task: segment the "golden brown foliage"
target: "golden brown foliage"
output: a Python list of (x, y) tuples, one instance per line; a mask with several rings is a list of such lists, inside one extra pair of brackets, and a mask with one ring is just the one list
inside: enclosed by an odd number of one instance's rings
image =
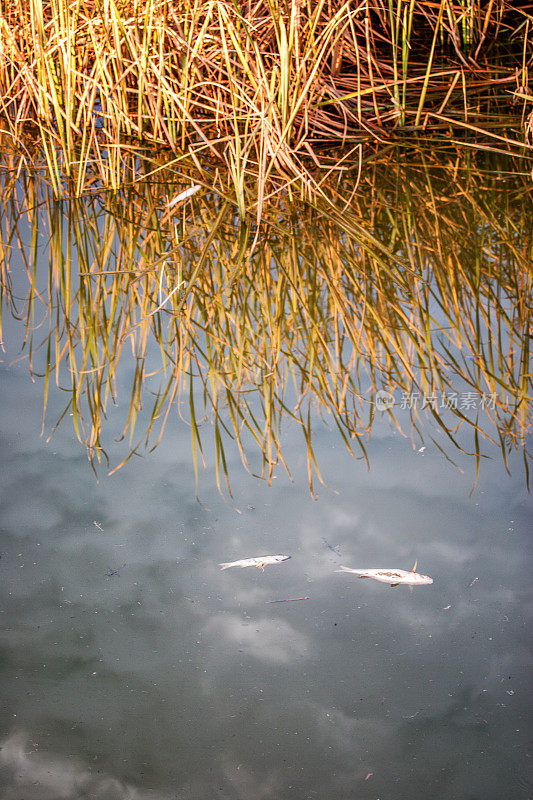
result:
[(244, 185), (251, 175), (266, 187), (273, 173), (311, 192), (305, 159), (320, 160), (321, 147), (357, 142), (366, 137), (381, 140), (396, 129), (406, 135), (413, 130), (467, 131), (470, 136), (509, 150), (523, 142), (532, 95), (527, 78), (532, 56), (526, 47), (532, 28), (530, 16), (508, 0), (466, 0), (430, 2), (423, 0), (245, 0), (193, 0), (0, 0), (0, 115), (14, 143), (22, 144), (30, 126), (42, 142), (56, 195), (60, 195), (62, 172), (75, 177), (78, 193), (82, 193), (87, 166), (97, 164), (109, 188), (120, 187), (120, 157), (134, 144), (162, 145), (179, 154), (187, 148), (217, 157), (229, 170), (244, 214)]

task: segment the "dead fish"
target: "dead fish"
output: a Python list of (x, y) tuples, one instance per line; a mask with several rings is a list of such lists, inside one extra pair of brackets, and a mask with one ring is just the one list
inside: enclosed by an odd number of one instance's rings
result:
[(251, 566), (259, 568), (263, 570), (265, 566), (282, 562), (288, 560), (292, 556), (280, 555), (269, 555), (260, 557), (243, 559), (232, 562), (224, 562), (219, 564), (222, 570), (223, 570), (233, 567), (251, 567)]
[(401, 569), (354, 569), (343, 566), (336, 572), (347, 572), (356, 574), (363, 578), (372, 578), (380, 582), (389, 583), (392, 588), (401, 584), (412, 586), (423, 585), (428, 585), (433, 583), (433, 578), (422, 574), (416, 573), (417, 562), (416, 561), (413, 570), (409, 572)]
[(168, 208), (170, 209), (179, 202), (188, 198), (193, 195), (202, 188), (200, 185), (195, 185), (181, 192), (168, 203)]

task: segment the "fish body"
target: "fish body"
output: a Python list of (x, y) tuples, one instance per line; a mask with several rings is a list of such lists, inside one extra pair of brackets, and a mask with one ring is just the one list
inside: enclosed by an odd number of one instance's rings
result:
[(242, 568), (247, 567), (256, 567), (262, 569), (268, 565), (280, 563), (289, 559), (292, 556), (280, 555), (268, 555), (266, 556), (242, 559), (232, 562), (224, 562), (219, 564), (222, 570), (223, 570), (233, 567), (238, 567)]
[(184, 200), (195, 194), (195, 193), (201, 189), (201, 185), (195, 185), (181, 192), (168, 203), (168, 208), (171, 208), (179, 202), (179, 201)]
[(337, 572), (352, 573), (358, 575), (362, 578), (372, 578), (378, 581), (390, 584), (392, 586), (396, 586), (400, 584), (412, 586), (427, 585), (432, 584), (433, 580), (431, 577), (411, 571), (407, 571), (400, 569), (353, 569), (342, 565)]

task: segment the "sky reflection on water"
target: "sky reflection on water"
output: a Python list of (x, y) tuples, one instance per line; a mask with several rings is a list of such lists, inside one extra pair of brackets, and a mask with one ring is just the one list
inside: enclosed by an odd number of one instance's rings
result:
[[(186, 427), (169, 431), (157, 451), (96, 482), (81, 447), (65, 425), (47, 445), (40, 439), (41, 389), (31, 384), (21, 364), (2, 369), (2, 483), (0, 565), (2, 719), (1, 723), (0, 784), (5, 800), (72, 800), (76, 798), (190, 800), (211, 797), (248, 800), (387, 798), (528, 798), (525, 700), (531, 656), (525, 641), (525, 620), (530, 600), (526, 542), (531, 506), (519, 467), (508, 477), (500, 461), (486, 463), (471, 499), (473, 464), (464, 458), (462, 475), (429, 446), (421, 453), (387, 426), (375, 427), (369, 447), (371, 470), (350, 458), (326, 426), (316, 425), (314, 440), (325, 479), (338, 493), (321, 488), (316, 502), (309, 496), (304, 462), (296, 470), (295, 484), (281, 474), (270, 488), (246, 475), (235, 452), (230, 463), (234, 504), (220, 498), (212, 470), (203, 475), (196, 503)], [(436, 579), (434, 585), (410, 591), (335, 573), (339, 565), (411, 568), (417, 558), (420, 570)], [(218, 562), (277, 552), (293, 555), (289, 561), (265, 569), (219, 570)], [(284, 436), (288, 452), (298, 453), (297, 432), (288, 426)], [(310, 599), (273, 605), (267, 601), (301, 597)]]

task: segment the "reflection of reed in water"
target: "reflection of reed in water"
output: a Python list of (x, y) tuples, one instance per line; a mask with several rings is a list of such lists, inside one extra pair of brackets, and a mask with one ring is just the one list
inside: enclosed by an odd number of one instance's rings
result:
[[(362, 175), (354, 198), (349, 176), (327, 187), (312, 205), (277, 195), (265, 204), (259, 234), (250, 220), (236, 226), (235, 205), (216, 191), (206, 189), (174, 208), (167, 209), (168, 186), (175, 195), (193, 181), (206, 187), (208, 174), (191, 174), (188, 181), (170, 171), (116, 195), (95, 195), (83, 201), (52, 201), (36, 173), (22, 172), (18, 183), (9, 178), (21, 165), (13, 162), (4, 174), (3, 305), (24, 319), (30, 370), (43, 378), (45, 402), (53, 382), (69, 390), (69, 407), (78, 437), (86, 445), (92, 462), (107, 458), (102, 440), (106, 411), (117, 397), (116, 378), (120, 359), (133, 357), (135, 368), (123, 433), (132, 442), (142, 402), (151, 406), (144, 443), (157, 445), (170, 415), (177, 412), (190, 424), (194, 466), (203, 458), (202, 437), (209, 419), (214, 439), (218, 480), (227, 479), (226, 449), (230, 440), (239, 448), (245, 468), (270, 480), (277, 464), (285, 464), (279, 431), (284, 417), (300, 424), (307, 452), (309, 480), (320, 471), (313, 452), (312, 425), (316, 409), (328, 417), (352, 454), (366, 459), (365, 442), (376, 416), (376, 392), (393, 392), (397, 402), (386, 412), (398, 427), (413, 427), (421, 436), (461, 449), (455, 433), (460, 426), (472, 428), (472, 449), (479, 468), (483, 439), (495, 441), (506, 461), (509, 449), (524, 449), (530, 394), (528, 332), (531, 321), (531, 216), (523, 212), (530, 199), (526, 179), (506, 176), (501, 190), (493, 162), (491, 172), (451, 157), (411, 151), (408, 159), (390, 150)], [(16, 244), (28, 268), (28, 293), (22, 309), (10, 289), (10, 256)], [(439, 401), (465, 390), (492, 401), (474, 410)], [(36, 253), (49, 238), (49, 268), (46, 292)], [(415, 408), (399, 408), (400, 397), (415, 394), (440, 400)], [(244, 453), (253, 443), (263, 467), (253, 471)], [(155, 365), (153, 351), (155, 343), (161, 356)], [(446, 435), (437, 441), (435, 427)]]

